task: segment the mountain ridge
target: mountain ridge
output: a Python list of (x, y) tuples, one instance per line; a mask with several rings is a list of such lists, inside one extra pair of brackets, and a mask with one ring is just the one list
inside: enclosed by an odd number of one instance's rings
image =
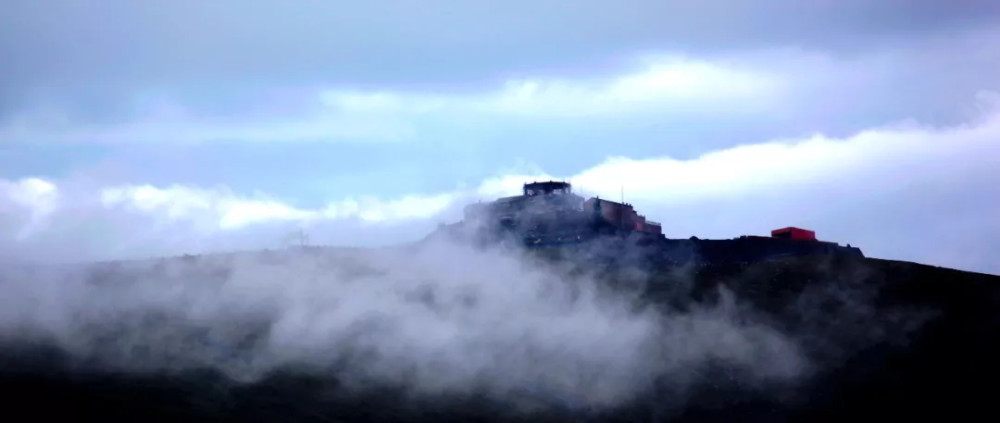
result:
[[(874, 416), (906, 418), (941, 412), (957, 416), (992, 415), (988, 390), (980, 389), (1000, 374), (995, 358), (1000, 354), (1000, 277), (904, 261), (852, 257), (802, 256), (755, 262), (676, 264), (653, 261), (639, 249), (558, 250), (472, 253), (460, 246), (423, 244), (390, 252), (342, 251), (335, 253), (319, 248), (255, 254), (233, 262), (214, 256), (162, 259), (163, 266), (130, 275), (128, 266), (108, 265), (83, 279), (104, 286), (175, 284), (194, 287), (188, 301), (216, 294), (223, 301), (244, 290), (212, 294), (257, 273), (296, 269), (304, 279), (372, 275), (376, 284), (397, 264), (407, 276), (423, 268), (434, 281), (488, 276), (496, 273), (527, 277), (520, 267), (529, 267), (568, 284), (565, 300), (525, 304), (561, 310), (582, 305), (574, 296), (621, 299), (658, 322), (657, 353), (644, 356), (650, 370), (633, 373), (653, 377), (628, 399), (611, 407), (596, 407), (569, 396), (530, 377), (503, 392), (469, 387), (447, 394), (413, 391), (408, 384), (435, 380), (403, 377), (387, 384), (352, 384), (350, 374), (302, 361), (272, 368), (255, 380), (239, 382), (208, 361), (178, 370), (145, 371), (111, 366), (122, 351), (94, 348), (86, 360), (74, 356), (72, 347), (52, 340), (81, 333), (52, 331), (28, 340), (7, 329), (3, 340), (0, 391), (15, 410), (53, 418), (178, 419), (193, 421), (514, 421), (733, 421), (799, 421), (829, 421)], [(104, 324), (123, 324), (129, 337), (192, 317), (186, 313), (151, 320), (147, 309), (122, 305)], [(459, 291), (440, 285), (415, 285), (404, 297), (423, 309), (473, 318), (478, 314), (462, 314), (462, 303), (448, 303), (447, 296)], [(243, 354), (250, 358), (275, 353), (250, 334), (220, 342), (233, 353), (213, 351), (209, 358)], [(609, 338), (609, 355), (588, 364), (597, 370), (618, 368), (636, 357)], [(571, 336), (602, 341), (582, 328), (560, 333), (561, 314), (541, 310), (548, 337)], [(578, 384), (564, 388), (587, 396), (599, 391), (602, 383), (624, 383), (598, 379), (591, 388)], [(359, 350), (336, 359), (365, 366), (368, 353)], [(438, 371), (451, 372), (468, 359), (460, 356), (445, 359)], [(513, 302), (508, 311), (497, 312), (498, 323), (526, 312)], [(482, 310), (491, 298), (481, 294), (463, 307)], [(145, 348), (175, 348), (186, 359), (184, 348), (153, 339)], [(530, 347), (559, 348), (560, 342), (524, 339)], [(146, 325), (132, 330), (123, 313), (129, 310)], [(548, 366), (581, 354), (555, 351)], [(208, 331), (226, 327), (222, 320), (190, 327)], [(116, 349), (122, 335), (106, 332), (104, 342)], [(274, 284), (260, 286), (283, 293), (278, 272)], [(283, 321), (260, 321), (266, 333)], [(688, 368), (669, 364), (684, 357), (692, 361)], [(568, 368), (560, 375), (578, 377), (585, 371)], [(510, 298), (532, 301), (544, 292)], [(112, 288), (95, 288), (102, 296), (113, 295)], [(246, 328), (250, 320), (238, 320), (232, 328)], [(329, 297), (351, 305), (352, 296)], [(507, 372), (529, 364), (515, 360)], [(599, 282), (589, 289), (582, 281), (591, 279)], [(146, 282), (149, 273), (165, 280)], [(503, 279), (472, 282), (511, 283)], [(288, 290), (312, 286), (303, 282)], [(265, 255), (274, 262), (257, 263)], [(248, 261), (256, 267), (240, 269)], [(120, 357), (134, 359), (134, 351)]]

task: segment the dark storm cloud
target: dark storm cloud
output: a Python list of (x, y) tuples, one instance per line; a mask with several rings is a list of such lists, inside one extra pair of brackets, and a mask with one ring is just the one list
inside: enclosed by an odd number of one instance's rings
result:
[(849, 52), (902, 43), (909, 38), (921, 38), (961, 28), (983, 27), (995, 22), (998, 5), (988, 1), (888, 1), (734, 2), (712, 1), (667, 3), (652, 1), (596, 2), (458, 2), (401, 1), (381, 3), (222, 1), (213, 2), (77, 1), (14, 1), (5, 3), (0, 18), (0, 54), (8, 64), (0, 68), (0, 114), (10, 115), (13, 111), (41, 103), (63, 105), (88, 122), (129, 118), (129, 100), (138, 94), (167, 90), (190, 98), (210, 109), (243, 108), (237, 93), (279, 85), (349, 84), (360, 87), (380, 85), (460, 88), (505, 75), (539, 71), (599, 72), (601, 65), (637, 51), (670, 50), (705, 53), (722, 50), (791, 46)]

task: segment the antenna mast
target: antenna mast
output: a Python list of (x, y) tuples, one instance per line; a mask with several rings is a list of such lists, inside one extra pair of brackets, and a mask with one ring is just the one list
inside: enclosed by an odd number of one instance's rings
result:
[(292, 244), (294, 244), (297, 239), (299, 248), (305, 248), (307, 244), (308, 240), (308, 235), (306, 235), (303, 229), (299, 228), (298, 230), (291, 233), (289, 237)]

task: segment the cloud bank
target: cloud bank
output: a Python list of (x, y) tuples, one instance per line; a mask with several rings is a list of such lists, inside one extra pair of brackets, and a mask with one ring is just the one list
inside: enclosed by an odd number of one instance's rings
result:
[(100, 252), (109, 257), (131, 250), (154, 254), (201, 252), (248, 242), (239, 249), (274, 246), (287, 232), (306, 227), (311, 236), (345, 245), (357, 242), (383, 245), (417, 239), (436, 224), (460, 219), (460, 208), (468, 202), (515, 194), (524, 181), (550, 178), (569, 179), (582, 194), (618, 198), (623, 187), (626, 198), (652, 219), (664, 222), (667, 236), (731, 237), (749, 233), (765, 233), (776, 226), (797, 225), (813, 228), (828, 239), (860, 246), (872, 256), (905, 259), (975, 270), (998, 272), (997, 264), (989, 257), (1000, 229), (991, 217), (999, 206), (995, 168), (1000, 157), (1000, 115), (991, 96), (983, 96), (983, 113), (962, 126), (932, 126), (913, 121), (884, 125), (841, 138), (817, 134), (803, 139), (782, 139), (716, 151), (691, 159), (614, 157), (574, 174), (552, 175), (541, 169), (487, 179), (472, 187), (425, 195), (409, 195), (396, 198), (347, 197), (317, 208), (302, 208), (262, 193), (238, 193), (224, 187), (163, 186), (147, 185), (96, 186), (43, 178), (0, 181), (4, 229), (2, 246), (7, 258), (44, 257), (43, 251), (63, 251), (52, 258)]
[[(936, 124), (954, 124), (970, 117), (969, 100), (982, 90), (1000, 90), (1000, 80), (985, 70), (1000, 65), (1000, 54), (977, 47), (1000, 39), (996, 29), (972, 28), (847, 56), (790, 44), (712, 54), (671, 49), (632, 51), (603, 65), (595, 61), (578, 70), (497, 70), (467, 86), (457, 79), (448, 84), (370, 85), (356, 81), (318, 80), (302, 83), (278, 81), (235, 89), (211, 88), (192, 94), (182, 85), (157, 88), (135, 87), (104, 107), (112, 116), (102, 119), (77, 110), (72, 89), (12, 108), (0, 118), (0, 142), (15, 144), (198, 145), (205, 143), (369, 143), (394, 145), (432, 142), (455, 147), (472, 139), (487, 140), (514, 131), (526, 131), (548, 138), (571, 137), (586, 140), (578, 128), (584, 123), (590, 132), (634, 138), (643, 154), (652, 150), (650, 136), (663, 138), (673, 152), (708, 151), (740, 144), (740, 133), (754, 137), (797, 136), (810, 131), (833, 131), (838, 137), (889, 121), (913, 117)], [(701, 149), (678, 136), (700, 137)], [(510, 143), (525, 147), (532, 144), (510, 139)]]
[(239, 382), (252, 383), (274, 371), (291, 368), (319, 377), (334, 377), (348, 390), (397, 386), (416, 398), (481, 394), (492, 400), (528, 407), (545, 405), (593, 412), (628, 403), (660, 383), (674, 396), (662, 399), (664, 406), (682, 405), (687, 392), (698, 387), (708, 366), (728, 369), (741, 385), (763, 388), (801, 381), (810, 371), (810, 362), (793, 339), (757, 321), (730, 298), (716, 305), (672, 314), (638, 306), (627, 292), (611, 293), (586, 276), (574, 277), (512, 253), (473, 250), (440, 242), (414, 250), (296, 251), (208, 256), (169, 261), (152, 260), (97, 266), (79, 266), (29, 270), (0, 268), (0, 343), (52, 345), (68, 353), (74, 368), (137, 373), (214, 369)]
[(0, 140), (58, 143), (193, 143), (224, 141), (255, 142), (363, 141), (376, 142), (401, 142), (426, 137), (435, 125), (446, 120), (476, 120), (491, 119), (539, 121), (594, 118), (613, 119), (642, 117), (655, 111), (692, 115), (700, 113), (740, 113), (739, 103), (753, 102), (764, 105), (768, 96), (778, 88), (774, 75), (749, 72), (683, 57), (643, 58), (624, 75), (586, 79), (534, 78), (509, 79), (498, 89), (471, 93), (448, 93), (409, 91), (395, 92), (315, 87), (304, 100), (312, 105), (307, 111), (294, 114), (271, 109), (241, 113), (229, 118), (204, 114), (170, 97), (146, 97), (136, 102), (143, 105), (137, 116), (126, 123), (98, 124), (77, 121), (60, 109), (47, 107), (28, 111), (10, 118), (0, 129)]

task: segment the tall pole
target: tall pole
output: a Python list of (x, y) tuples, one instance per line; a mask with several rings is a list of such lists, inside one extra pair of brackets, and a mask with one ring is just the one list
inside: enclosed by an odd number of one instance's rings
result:
[(299, 229), (291, 234), (290, 233), (290, 237), (291, 235), (293, 246), (296, 239), (298, 242), (298, 246), (303, 249), (307, 244), (307, 240), (308, 238), (303, 229), (299, 227)]
[(621, 205), (622, 205), (619, 209), (619, 228), (622, 228), (624, 225), (624, 209), (625, 205), (624, 198), (624, 194), (623, 183), (620, 187), (620, 193)]

